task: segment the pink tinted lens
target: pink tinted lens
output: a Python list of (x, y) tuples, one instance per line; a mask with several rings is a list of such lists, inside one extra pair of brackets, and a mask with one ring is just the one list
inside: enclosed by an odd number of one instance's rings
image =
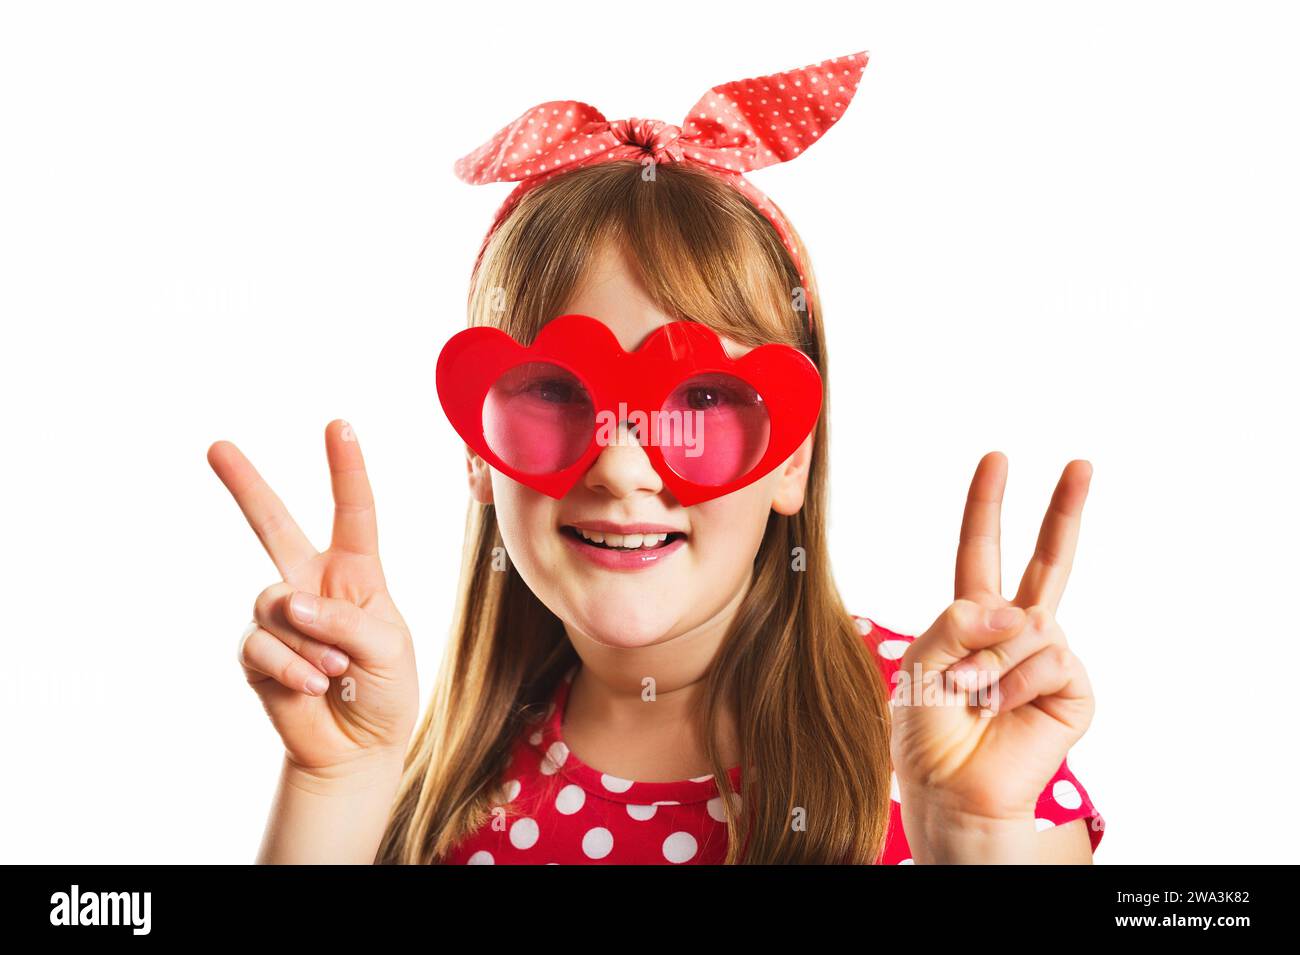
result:
[(544, 362), (534, 362), (512, 367), (490, 387), (483, 406), (483, 432), (489, 448), (509, 466), (528, 474), (545, 474), (563, 470), (576, 462), (593, 440), (595, 419), (592, 399), (579, 379), (570, 372), (556, 365)]
[(753, 469), (765, 454), (770, 436), (770, 421), (765, 404), (756, 391), (741, 379), (724, 373), (707, 373), (690, 378), (677, 387), (664, 403), (657, 442), (669, 467), (682, 478), (697, 484), (717, 487), (738, 479)]

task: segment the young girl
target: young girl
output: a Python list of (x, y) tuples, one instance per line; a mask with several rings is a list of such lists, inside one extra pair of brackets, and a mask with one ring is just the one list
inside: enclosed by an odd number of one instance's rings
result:
[[(469, 326), (497, 328), (525, 347), (557, 316), (594, 317), (631, 354), (672, 322), (696, 322), (716, 333), (731, 360), (770, 344), (799, 350), (819, 375), (820, 415), (787, 455), (731, 490), (685, 506), (667, 486), (675, 479), (626, 420), (559, 496), (467, 449), (470, 504), (456, 622), (431, 703), (412, 739), (419, 700), (411, 637), (384, 584), (372, 497), (355, 433), (342, 420), (325, 432), (336, 507), (332, 545), (319, 554), (250, 464), (228, 441), (212, 444), (208, 456), (283, 576), (259, 596), (238, 655), (287, 750), (259, 859), (270, 862), (529, 863), (1088, 862), (1102, 834), (1101, 818), (1064, 759), (1094, 712), (1089, 680), (1054, 618), (1072, 558), (1091, 467), (1079, 460), (1066, 467), (1016, 598), (1000, 597), (999, 512), (1007, 461), (992, 452), (976, 468), (960, 536), (954, 602), (915, 640), (845, 610), (829, 569), (826, 533), (828, 428), (825, 327), (805, 248), (782, 214), (737, 171), (795, 157), (839, 118), (857, 86), (866, 54), (710, 89), (681, 128), (634, 120), (612, 124), (581, 102), (548, 103), (528, 112), (457, 166), (469, 181), (520, 180), (485, 241), (471, 280)], [(774, 426), (802, 398), (788, 382), (789, 395), (765, 395)]]

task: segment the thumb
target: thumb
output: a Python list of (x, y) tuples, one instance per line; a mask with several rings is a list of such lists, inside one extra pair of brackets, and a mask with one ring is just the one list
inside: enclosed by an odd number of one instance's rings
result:
[(283, 608), (285, 617), (296, 629), (322, 642), (339, 648), (355, 661), (381, 663), (394, 655), (394, 651), (400, 644), (400, 636), (393, 625), (365, 612), (361, 607), (347, 600), (325, 597), (304, 591), (293, 591), (285, 596)]
[(983, 625), (986, 630), (999, 634), (1001, 639), (1009, 635), (1006, 631), (1017, 632), (1024, 625), (1026, 614), (1023, 609), (1015, 606), (1007, 606), (998, 608), (986, 609), (983, 615)]
[(1015, 606), (987, 607), (968, 599), (960, 599), (953, 602), (926, 632), (912, 643), (904, 657), (904, 662), (907, 667), (919, 662), (927, 668), (943, 669), (977, 651), (1001, 642), (1018, 632), (1025, 625), (1027, 618), (1024, 610)]

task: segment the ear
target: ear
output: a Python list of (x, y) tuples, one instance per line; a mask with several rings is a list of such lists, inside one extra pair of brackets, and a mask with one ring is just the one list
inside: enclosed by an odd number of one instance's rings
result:
[(476, 502), (483, 504), (493, 504), (493, 496), (490, 467), (486, 461), (467, 446), (466, 450), (467, 460), (467, 476), (470, 493)]
[(814, 437), (814, 432), (810, 432), (798, 449), (777, 471), (777, 481), (773, 490), (772, 509), (780, 514), (788, 516), (796, 514), (803, 506), (812, 457)]

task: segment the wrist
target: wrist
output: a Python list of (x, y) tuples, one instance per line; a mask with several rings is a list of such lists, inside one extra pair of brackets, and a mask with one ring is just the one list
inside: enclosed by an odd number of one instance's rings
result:
[(1031, 810), (1027, 814), (992, 817), (971, 812), (932, 795), (909, 795), (904, 791), (901, 802), (904, 831), (916, 864), (1032, 864), (1038, 862), (1035, 821)]
[(367, 751), (344, 761), (326, 766), (307, 766), (297, 762), (287, 752), (284, 757), (283, 775), (286, 785), (303, 792), (318, 796), (347, 796), (363, 791), (387, 788), (395, 790), (400, 782), (404, 766), (404, 755), (400, 750), (376, 749)]
[(297, 763), (286, 753), (276, 795), (258, 855), (258, 862), (305, 864), (372, 863), (379, 847), (404, 770), (401, 759), (388, 752), (366, 751), (363, 755), (329, 767), (307, 767)]

